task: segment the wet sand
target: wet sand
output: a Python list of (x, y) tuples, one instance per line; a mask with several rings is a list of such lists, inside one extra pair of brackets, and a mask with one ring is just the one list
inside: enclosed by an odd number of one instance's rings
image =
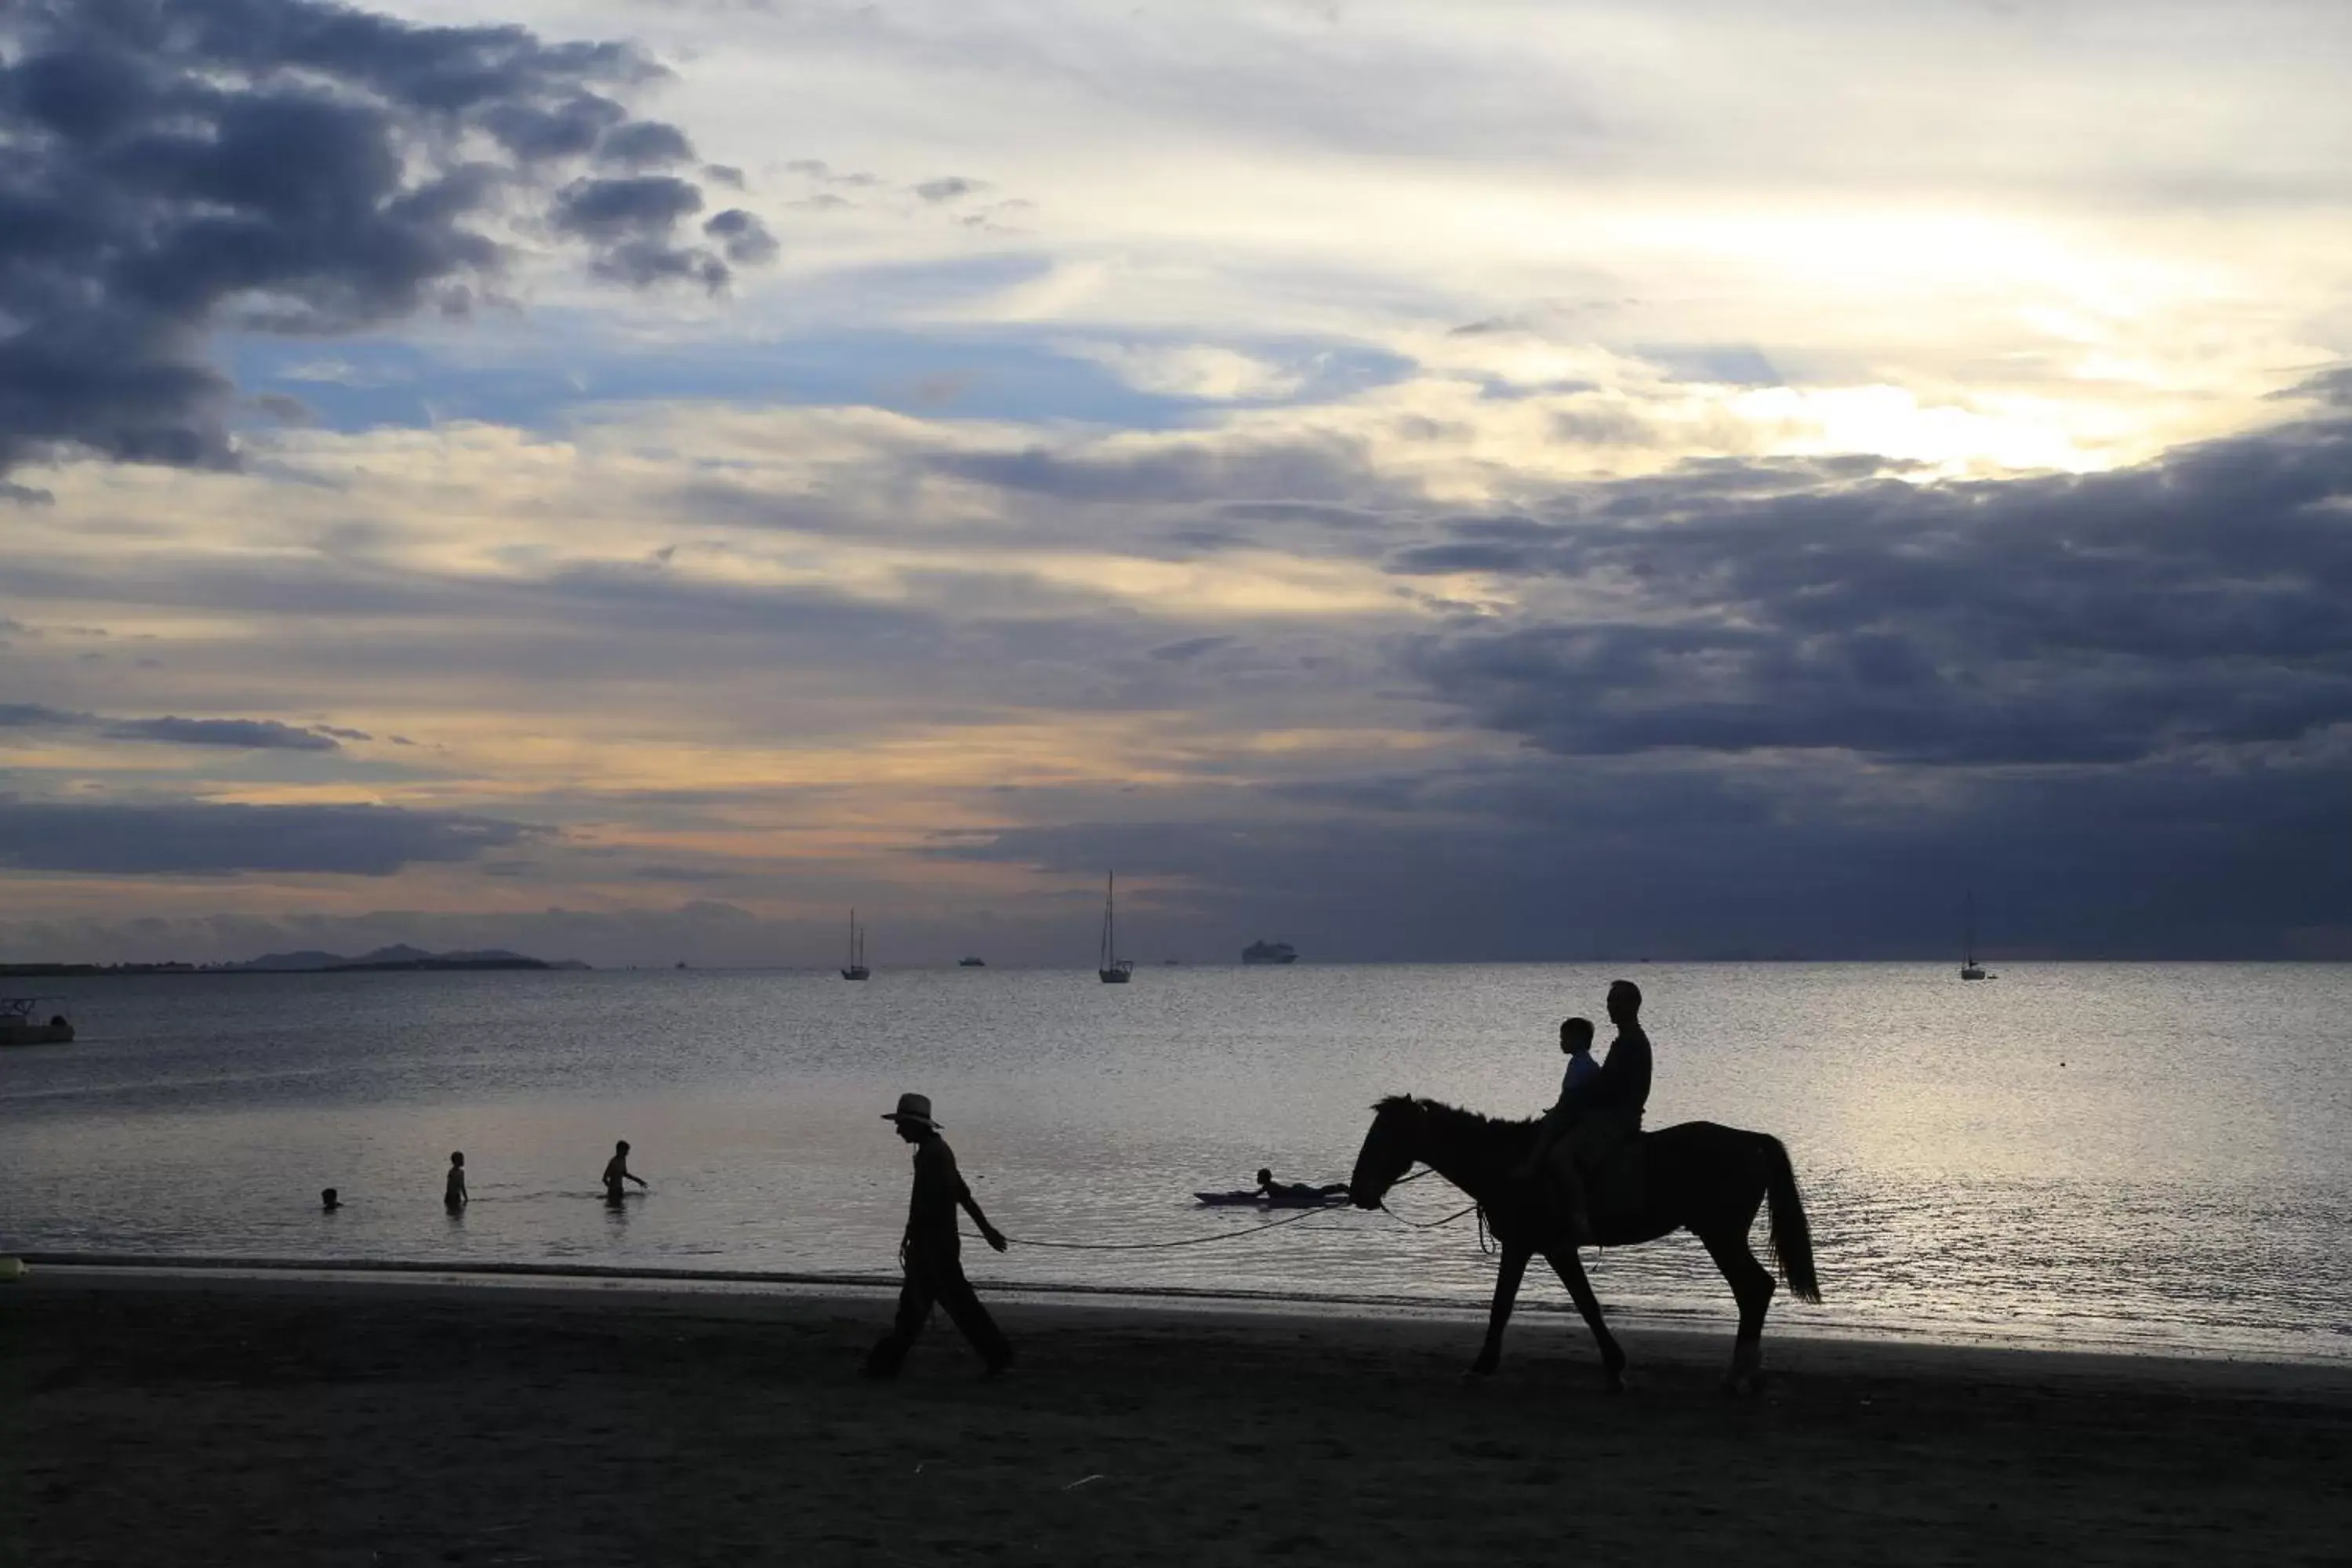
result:
[(2352, 1371), (1778, 1339), (1766, 1395), (1732, 1401), (1716, 1392), (1725, 1340), (1627, 1329), (1642, 1384), (1610, 1398), (1582, 1335), (1551, 1316), (1522, 1318), (1496, 1379), (1465, 1385), (1476, 1325), (1092, 1304), (1012, 1303), (999, 1311), (1024, 1360), (993, 1383), (941, 1319), (893, 1385), (852, 1375), (890, 1309), (884, 1294), (741, 1295), (396, 1281), (211, 1279), (40, 1271), (0, 1292), (0, 1562), (406, 1563), (1934, 1563), (1986, 1562), (2352, 1563)]

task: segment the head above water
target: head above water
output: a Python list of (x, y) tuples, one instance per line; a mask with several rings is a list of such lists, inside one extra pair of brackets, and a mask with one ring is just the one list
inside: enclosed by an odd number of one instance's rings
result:
[(322, 1207), (328, 1209), (333, 1209), (340, 1206), (337, 1188), (330, 1187), (321, 1190), (320, 1196)]
[(1607, 1013), (1612, 1021), (1622, 1026), (1637, 1019), (1643, 999), (1641, 991), (1633, 982), (1620, 979), (1612, 983), (1606, 996)]
[(1573, 1016), (1563, 1021), (1559, 1029), (1560, 1048), (1564, 1053), (1572, 1054), (1591, 1048), (1594, 1037), (1596, 1027), (1590, 1019), (1580, 1016)]

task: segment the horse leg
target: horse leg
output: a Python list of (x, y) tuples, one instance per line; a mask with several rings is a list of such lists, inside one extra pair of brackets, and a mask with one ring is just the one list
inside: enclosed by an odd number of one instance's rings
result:
[(1531, 1255), (1529, 1247), (1507, 1244), (1502, 1252), (1487, 1330), (1482, 1349), (1469, 1370), (1475, 1375), (1491, 1374), (1497, 1367), (1503, 1336)]
[(1605, 1322), (1598, 1300), (1581, 1264), (1580, 1257), (1573, 1247), (1562, 1247), (1546, 1252), (1546, 1258), (1570, 1292), (1601, 1354), (1608, 1390), (1612, 1393), (1623, 1393), (1626, 1358)]
[(1700, 1238), (1734, 1292), (1741, 1314), (1731, 1366), (1723, 1384), (1727, 1393), (1760, 1392), (1763, 1379), (1760, 1338), (1764, 1321), (1777, 1286), (1770, 1273), (1754, 1256), (1744, 1230), (1735, 1233), (1727, 1229), (1701, 1233)]

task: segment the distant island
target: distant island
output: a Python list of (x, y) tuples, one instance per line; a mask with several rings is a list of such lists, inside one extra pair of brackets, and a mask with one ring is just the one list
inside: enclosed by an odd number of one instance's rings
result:
[(1284, 942), (1268, 942), (1262, 939), (1252, 943), (1242, 952), (1242, 962), (1245, 964), (1287, 964), (1297, 962), (1297, 954), (1293, 945)]
[(0, 963), (0, 977), (41, 978), (154, 974), (532, 970), (539, 971), (585, 971), (592, 966), (577, 961), (547, 961), (500, 949), (434, 952), (397, 943), (352, 957), (315, 949), (268, 953), (247, 962), (197, 964), (178, 962), (107, 964), (70, 963)]

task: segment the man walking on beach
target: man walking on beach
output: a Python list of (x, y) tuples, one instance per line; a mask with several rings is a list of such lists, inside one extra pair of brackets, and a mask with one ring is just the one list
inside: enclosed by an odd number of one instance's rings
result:
[(1014, 1353), (966, 1279), (961, 1265), (957, 1210), (970, 1213), (991, 1247), (1003, 1253), (1009, 1243), (984, 1215), (961, 1175), (952, 1152), (942, 1137), (927, 1096), (902, 1093), (896, 1110), (883, 1118), (893, 1122), (900, 1138), (914, 1147), (914, 1176), (908, 1223), (900, 1251), (905, 1279), (892, 1331), (874, 1346), (864, 1365), (865, 1376), (895, 1378), (909, 1347), (925, 1326), (934, 1303), (944, 1306), (954, 1322), (980, 1352), (991, 1375), (1011, 1365)]

